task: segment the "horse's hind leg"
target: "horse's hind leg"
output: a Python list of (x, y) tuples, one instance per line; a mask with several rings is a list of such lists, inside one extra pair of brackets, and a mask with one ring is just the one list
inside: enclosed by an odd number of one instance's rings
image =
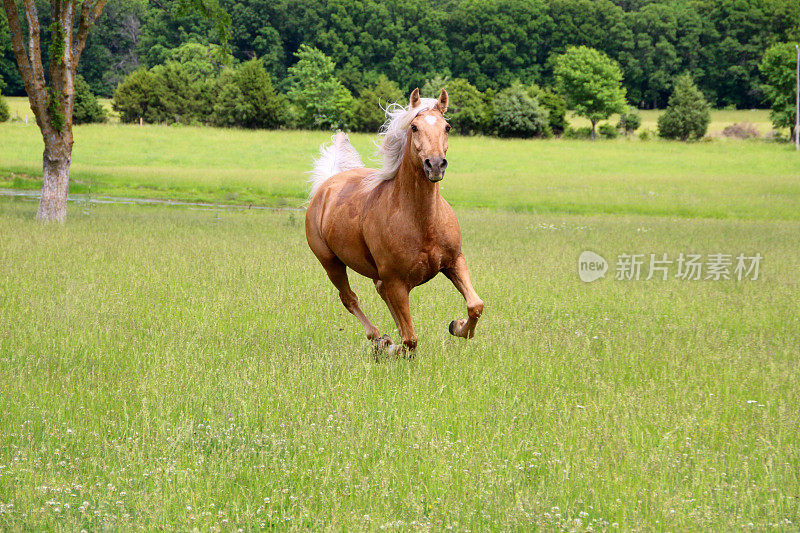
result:
[(377, 340), (380, 336), (379, 331), (369, 320), (360, 308), (358, 298), (351, 288), (349, 282), (346, 267), (336, 256), (332, 254), (328, 257), (318, 257), (332, 283), (339, 291), (339, 295), (344, 307), (356, 317), (361, 323), (365, 330), (366, 335), (369, 340)]
[(402, 345), (393, 345), (389, 347), (390, 353), (396, 353), (404, 349), (406, 349), (413, 352), (416, 348), (418, 340), (411, 318), (409, 303), (409, 290), (402, 282), (391, 280), (387, 282), (377, 281), (375, 284), (377, 290), (380, 295), (385, 301), (400, 332), (402, 341)]
[(477, 322), (483, 311), (484, 303), (478, 296), (472, 285), (470, 275), (463, 255), (459, 255), (453, 267), (443, 272), (453, 283), (456, 288), (464, 297), (467, 304), (468, 314), (468, 318), (452, 321), (449, 327), (449, 331), (452, 335), (472, 339)]

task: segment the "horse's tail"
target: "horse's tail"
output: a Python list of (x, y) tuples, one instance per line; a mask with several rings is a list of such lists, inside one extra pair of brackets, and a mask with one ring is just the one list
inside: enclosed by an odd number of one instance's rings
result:
[(365, 167), (358, 153), (350, 143), (349, 138), (345, 132), (339, 131), (332, 138), (332, 144), (323, 144), (320, 148), (320, 155), (314, 162), (313, 168), (309, 180), (311, 184), (310, 197), (313, 197), (323, 182), (338, 173), (357, 168), (361, 168)]

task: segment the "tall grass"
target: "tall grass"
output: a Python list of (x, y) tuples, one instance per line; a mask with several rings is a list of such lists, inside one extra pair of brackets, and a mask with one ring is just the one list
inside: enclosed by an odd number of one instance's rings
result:
[[(794, 529), (798, 520), (800, 404), (799, 400), (797, 222), (680, 220), (654, 217), (541, 215), (459, 210), (466, 256), (486, 310), (472, 341), (449, 337), (446, 324), (465, 313), (463, 300), (442, 276), (412, 293), (412, 311), (421, 344), (415, 360), (373, 363), (359, 323), (347, 313), (305, 243), (301, 217), (294, 213), (220, 212), (162, 208), (102, 207), (71, 211), (67, 227), (43, 227), (33, 222), (34, 203), (2, 201), (0, 212), (0, 530), (373, 530), (377, 531), (582, 529), (667, 530)], [(612, 261), (619, 253), (760, 252), (765, 258), (758, 281), (614, 281), (612, 275), (589, 285), (578, 281), (575, 261), (588, 248)], [(352, 278), (365, 311), (382, 331), (398, 337), (385, 306), (367, 280)]]

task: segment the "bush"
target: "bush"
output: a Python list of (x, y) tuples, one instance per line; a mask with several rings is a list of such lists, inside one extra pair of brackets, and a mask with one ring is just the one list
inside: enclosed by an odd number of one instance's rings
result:
[(73, 114), (73, 124), (95, 123), (104, 122), (106, 119), (106, 113), (95, 96), (91, 91), (90, 86), (80, 74), (75, 77), (75, 96)]
[(640, 131), (638, 135), (639, 139), (643, 141), (649, 141), (653, 134), (650, 129), (645, 129), (641, 131)]
[(669, 139), (679, 139), (683, 141), (702, 138), (706, 133), (710, 119), (709, 105), (702, 93), (695, 85), (690, 75), (686, 74), (676, 78), (672, 95), (670, 96), (667, 109), (658, 119), (658, 130), (659, 136)]
[(285, 124), (287, 103), (284, 97), (275, 91), (272, 81), (261, 60), (255, 59), (244, 63), (235, 71), (227, 70), (222, 73), (212, 88), (217, 96), (209, 122), (218, 126), (235, 126), (254, 129), (256, 128), (273, 129)]
[(155, 122), (162, 89), (151, 72), (142, 68), (133, 72), (118, 85), (114, 93), (112, 107), (120, 116), (121, 122), (125, 123), (138, 122), (140, 118), (148, 122)]
[(358, 98), (354, 102), (353, 109), (352, 128), (357, 131), (376, 132), (384, 122), (386, 116), (383, 108), (392, 103), (404, 103), (404, 93), (395, 82), (391, 81), (384, 75), (380, 75), (375, 83), (361, 91)]
[(203, 112), (207, 105), (202, 98), (208, 93), (201, 90), (202, 83), (193, 82), (189, 72), (175, 61), (169, 61), (165, 64), (153, 67), (150, 71), (139, 69), (126, 78), (117, 88), (114, 94), (113, 108), (119, 113), (122, 122), (137, 122), (140, 118), (149, 123), (177, 123), (192, 124), (204, 121)]
[(629, 107), (625, 112), (621, 114), (617, 126), (618, 129), (622, 131), (627, 135), (634, 133), (641, 125), (641, 117), (638, 113), (635, 108)]
[(592, 136), (592, 127), (585, 127), (575, 128), (568, 126), (564, 132), (563, 137), (566, 139), (590, 139)]
[(332, 60), (318, 49), (303, 44), (296, 53), (297, 63), (289, 69), (289, 85), (288, 96), (293, 106), (294, 119), (297, 126), (319, 129), (345, 129), (352, 123), (353, 99), (351, 94), (334, 75), (335, 66)]
[(722, 134), (725, 137), (743, 139), (750, 139), (759, 138), (760, 134), (755, 125), (749, 122), (745, 122), (741, 123), (737, 123), (727, 126), (723, 129)]
[(534, 137), (548, 137), (552, 135), (549, 125), (549, 114), (539, 103), (537, 99), (531, 97), (524, 86), (515, 84), (499, 92), (493, 102), (493, 127), (499, 136), (527, 138)]
[(617, 128), (611, 124), (607, 123), (603, 123), (598, 127), (598, 131), (601, 136), (609, 139), (613, 139), (617, 138), (619, 134)]
[(455, 133), (466, 135), (488, 132), (491, 120), (489, 116), (489, 111), (483, 94), (465, 79), (458, 78), (449, 82), (446, 86), (450, 102), (447, 114), (447, 118)]
[(0, 95), (0, 122), (4, 122), (10, 120), (10, 111), (7, 103), (5, 99)]
[(3, 91), (5, 88), (5, 83), (2, 76), (0, 76), (0, 122), (4, 122), (10, 119), (10, 111), (7, 103), (2, 96)]
[(547, 110), (549, 115), (548, 121), (551, 132), (556, 135), (562, 135), (569, 124), (566, 117), (567, 109), (567, 105), (564, 97), (547, 88), (542, 88), (536, 85), (532, 85), (529, 89), (529, 94), (538, 100), (541, 106)]

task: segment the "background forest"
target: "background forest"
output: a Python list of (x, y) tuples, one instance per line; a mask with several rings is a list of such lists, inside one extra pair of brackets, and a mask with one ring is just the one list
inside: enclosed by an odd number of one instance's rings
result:
[[(481, 91), (501, 89), (515, 83), (553, 85), (553, 58), (574, 44), (596, 48), (620, 63), (629, 103), (641, 108), (664, 108), (671, 93), (674, 77), (688, 71), (713, 107), (761, 108), (767, 105), (758, 67), (764, 51), (773, 43), (800, 39), (800, 3), (795, 0), (460, 0), (429, 1), (333, 0), (221, 0), (222, 5), (232, 18), (231, 37), (228, 45), (236, 63), (259, 57), (280, 92), (289, 90), (289, 70), (298, 60), (297, 52), (303, 44), (320, 49), (334, 62), (337, 77), (354, 95), (377, 82), (382, 74), (406, 91), (437, 75), (465, 79)], [(179, 1), (112, 0), (91, 37), (79, 70), (95, 94), (110, 97), (121, 80), (142, 66), (149, 69), (175, 58), (175, 51), (184, 43), (215, 44), (216, 33), (211, 23), (198, 16), (182, 16)], [(6, 22), (0, 16), (0, 77), (6, 82), (5, 95), (25, 94), (13, 59)], [(40, 1), (39, 14), (46, 19), (49, 3)]]

